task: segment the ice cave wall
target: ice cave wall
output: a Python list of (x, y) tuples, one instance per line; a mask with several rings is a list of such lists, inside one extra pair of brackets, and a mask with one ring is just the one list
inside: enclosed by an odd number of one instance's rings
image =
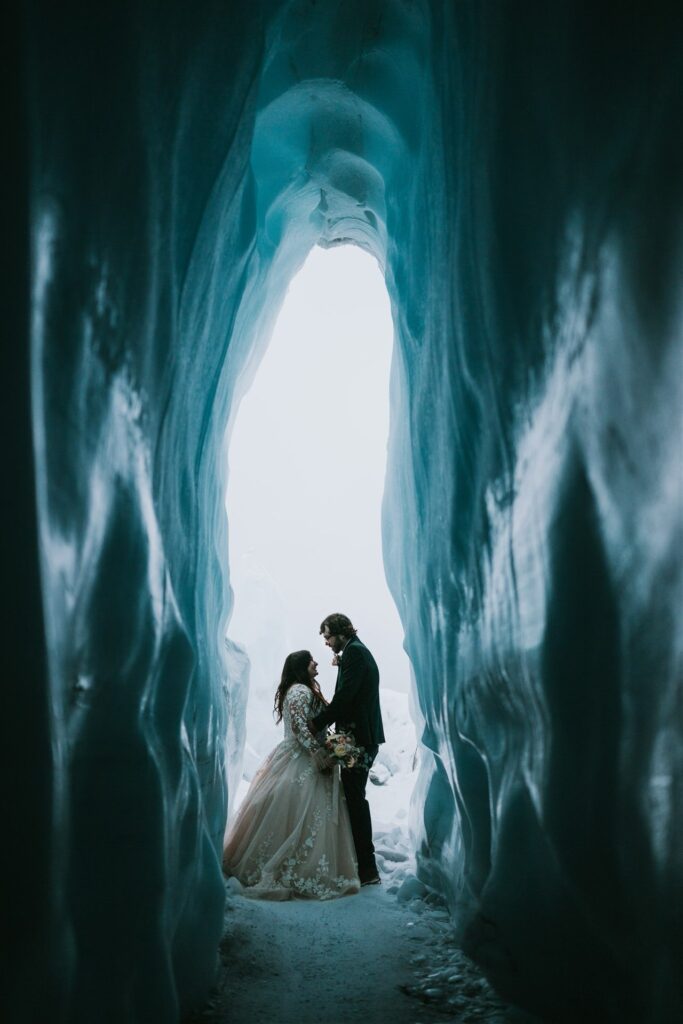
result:
[[(437, 295), (429, 294), (421, 331), (402, 336), (403, 379), (395, 397), (394, 469), (387, 494), (387, 564), (399, 603), (426, 719), (425, 743), (435, 752), (416, 795), (423, 870), (450, 898), (466, 947), (510, 996), (551, 1019), (666, 1021), (680, 1012), (681, 921), (674, 894), (680, 885), (682, 523), (683, 479), (681, 248), (681, 19), (678, 13), (577, 4), (481, 5), (445, 5), (432, 58), (443, 120), (443, 203), (427, 244)], [(429, 198), (421, 220), (435, 214)], [(406, 494), (415, 502), (406, 522)]]
[[(224, 651), (222, 638), (230, 601), (220, 470), (226, 426), (257, 362), (288, 281), (312, 245), (354, 241), (375, 254), (385, 268), (396, 323), (391, 458), (385, 505), (385, 560), (416, 675), (426, 745), (414, 822), (423, 875), (448, 896), (467, 947), (510, 997), (557, 1020), (665, 1021), (680, 1002), (675, 966), (681, 954), (675, 898), (681, 882), (680, 845), (681, 385), (680, 232), (680, 17), (571, 3), (277, 2), (116, 4), (89, 18), (78, 8), (32, 3), (27, 18), (31, 255), (31, 392), (45, 633), (45, 690), (37, 651), (30, 688), (13, 695), (35, 753), (26, 782), (26, 804), (50, 810), (18, 833), (13, 857), (37, 925), (28, 930), (21, 898), (12, 903), (16, 967), (6, 991), (11, 1019), (113, 1020), (169, 1020), (200, 1001), (210, 982), (223, 913), (219, 861), (229, 776), (239, 763), (245, 680), (239, 651)], [(36, 950), (44, 950), (45, 984), (34, 986)], [(38, 629), (35, 582), (25, 602)]]
[[(215, 459), (206, 456), (221, 444), (222, 361), (253, 250), (254, 222), (249, 159), (261, 38), (261, 15), (256, 7), (123, 4), (92, 11), (33, 4), (28, 24), (31, 134), (32, 328), (32, 399), (49, 681), (54, 776), (51, 837), (43, 852), (53, 898), (45, 926), (49, 985), (33, 986), (34, 959), (25, 957), (10, 992), (10, 1019), (111, 1020), (170, 1021), (203, 998), (211, 981), (222, 924), (223, 889), (219, 863), (225, 816), (226, 673), (219, 631), (226, 604)], [(205, 215), (216, 190), (222, 198), (207, 248)], [(35, 932), (26, 945), (38, 949)]]

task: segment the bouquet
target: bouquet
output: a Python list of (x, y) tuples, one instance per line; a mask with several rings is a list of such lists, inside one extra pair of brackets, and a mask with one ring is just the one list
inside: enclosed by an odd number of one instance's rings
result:
[(329, 757), (342, 766), (347, 768), (351, 768), (362, 762), (364, 754), (363, 749), (357, 746), (353, 736), (345, 733), (333, 733), (326, 738), (324, 746)]

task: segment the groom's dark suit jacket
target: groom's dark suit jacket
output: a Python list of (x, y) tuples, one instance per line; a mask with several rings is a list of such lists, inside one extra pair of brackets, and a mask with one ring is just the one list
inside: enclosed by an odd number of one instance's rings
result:
[(357, 743), (366, 749), (385, 742), (379, 699), (379, 670), (370, 650), (355, 636), (348, 641), (342, 653), (334, 696), (330, 704), (311, 720), (316, 732), (334, 722), (338, 730), (352, 733)]

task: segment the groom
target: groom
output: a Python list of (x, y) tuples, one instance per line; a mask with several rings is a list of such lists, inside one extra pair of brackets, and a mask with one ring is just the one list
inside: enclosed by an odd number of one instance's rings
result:
[[(325, 642), (335, 654), (335, 662), (339, 667), (334, 697), (329, 705), (310, 721), (312, 726), (318, 732), (335, 721), (337, 730), (351, 733), (366, 753), (363, 765), (342, 769), (341, 773), (356, 852), (361, 885), (379, 884), (380, 880), (375, 860), (370, 811), (365, 792), (369, 771), (378, 751), (378, 745), (385, 741), (379, 701), (379, 672), (376, 662), (367, 647), (358, 639), (356, 630), (347, 616), (337, 613), (326, 617), (319, 628)], [(326, 765), (321, 761), (319, 768)]]

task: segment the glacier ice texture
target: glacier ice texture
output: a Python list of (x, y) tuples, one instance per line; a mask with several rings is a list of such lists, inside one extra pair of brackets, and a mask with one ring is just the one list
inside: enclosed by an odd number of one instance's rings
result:
[(4, 835), (12, 866), (7, 918), (12, 968), (3, 993), (5, 1020), (170, 1022), (200, 1004), (211, 983), (222, 920), (221, 846), (229, 792), (239, 779), (247, 673), (243, 655), (223, 643), (231, 599), (223, 498), (226, 435), (237, 402), (252, 378), (289, 281), (313, 245), (358, 244), (376, 256), (385, 273), (395, 324), (390, 457), (384, 508), (385, 563), (414, 668), (424, 755), (413, 813), (420, 877), (446, 895), (465, 947), (505, 996), (553, 1021), (666, 1022), (680, 1016), (683, 744), (681, 740), (683, 308), (681, 243), (683, 31), (680, 9), (568, 2), (519, 4), (390, 0), (118, 3), (87, 10), (34, 0), (25, 5), (19, 90), (6, 131), (20, 173), (9, 195), (13, 288), (7, 314), (14, 342), (3, 356), (13, 375), (5, 408), (14, 494), (3, 510), (9, 570), (8, 658), (4, 784), (18, 809)]

